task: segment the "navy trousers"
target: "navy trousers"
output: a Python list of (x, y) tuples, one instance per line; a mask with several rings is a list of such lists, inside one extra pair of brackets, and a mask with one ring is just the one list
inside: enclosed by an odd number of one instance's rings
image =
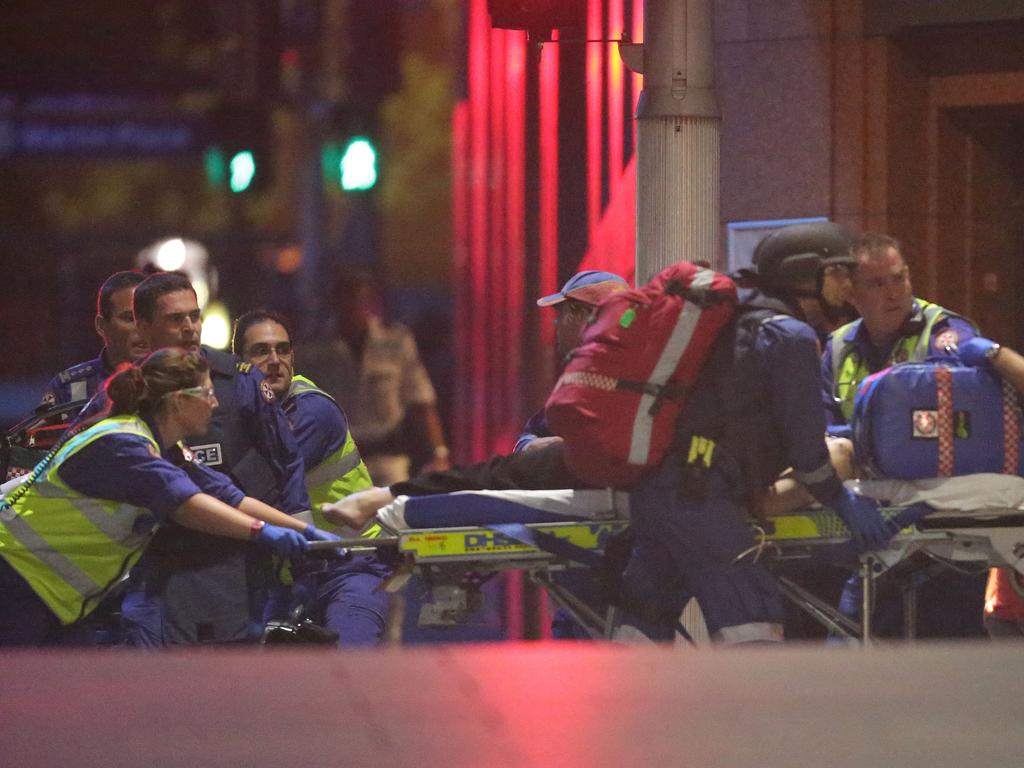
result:
[(669, 457), (656, 472), (630, 494), (630, 513), (635, 539), (632, 557), (623, 577), (623, 595), (631, 612), (642, 606), (641, 615), (648, 619), (660, 616), (664, 634), (656, 639), (669, 639), (677, 616), (692, 596), (698, 600), (711, 634), (726, 628), (762, 624), (782, 624), (784, 613), (781, 594), (774, 580), (749, 554), (754, 541), (745, 510), (735, 497), (727, 480), (712, 470), (707, 473), (704, 492), (697, 498), (683, 492), (683, 472), (677, 458)]

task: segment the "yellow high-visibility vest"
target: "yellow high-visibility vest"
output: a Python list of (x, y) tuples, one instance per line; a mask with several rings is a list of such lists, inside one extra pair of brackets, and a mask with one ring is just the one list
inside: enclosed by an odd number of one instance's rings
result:
[[(306, 470), (306, 488), (311, 500), (314, 526), (330, 531), (336, 527), (325, 518), (319, 509), (321, 503), (334, 502), (356, 492), (373, 486), (370, 475), (349, 432), (343, 445), (319, 464)], [(335, 401), (331, 396), (319, 388), (308, 378), (297, 375), (293, 378), (283, 405), (306, 393), (316, 393)]]
[(62, 447), (42, 474), (13, 504), (0, 511), (0, 554), (24, 579), (63, 624), (70, 624), (90, 612), (103, 596), (138, 559), (157, 526), (157, 521), (150, 510), (118, 501), (93, 498), (79, 493), (63, 482), (57, 473), (63, 463), (99, 438), (113, 434), (137, 435), (151, 444), (157, 456), (160, 452), (155, 437), (142, 419), (136, 416), (119, 416), (105, 419), (72, 438)]
[[(856, 392), (860, 382), (872, 373), (853, 341), (845, 341), (847, 336), (853, 337), (863, 320), (858, 319), (835, 330), (831, 336), (830, 345), (833, 382), (833, 397), (839, 402), (844, 418), (849, 422), (852, 417)], [(914, 299), (925, 322), (917, 334), (899, 338), (893, 345), (888, 365), (904, 362), (922, 362), (928, 357), (933, 328), (939, 321), (953, 317), (973, 325), (970, 321), (938, 305), (918, 299)]]

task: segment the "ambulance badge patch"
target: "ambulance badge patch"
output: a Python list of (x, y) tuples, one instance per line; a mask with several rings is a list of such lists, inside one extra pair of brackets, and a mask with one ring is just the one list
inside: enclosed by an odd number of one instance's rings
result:
[(958, 333), (952, 329), (947, 329), (935, 337), (934, 342), (934, 349), (938, 352), (956, 351), (959, 339)]
[(912, 415), (913, 427), (912, 437), (916, 438), (937, 438), (937, 412), (933, 410), (915, 410)]
[(265, 379), (260, 382), (260, 389), (263, 399), (268, 403), (274, 402), (275, 397), (270, 385)]

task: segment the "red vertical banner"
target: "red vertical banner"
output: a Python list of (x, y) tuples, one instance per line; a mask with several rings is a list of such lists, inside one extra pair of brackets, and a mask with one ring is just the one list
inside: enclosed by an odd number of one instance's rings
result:
[[(602, 168), (604, 161), (602, 146), (602, 79), (603, 60), (606, 44), (598, 42), (586, 43), (585, 65), (586, 79), (586, 130), (587, 152), (587, 203), (588, 243), (593, 244), (601, 214), (601, 188)], [(589, 0), (587, 14), (587, 40), (598, 41), (604, 39), (603, 14), (603, 0)]]
[(506, 49), (507, 69), (505, 111), (508, 129), (506, 144), (507, 166), (506, 180), (507, 254), (505, 274), (500, 276), (504, 290), (503, 305), (505, 309), (504, 329), (507, 367), (502, 430), (498, 437), (497, 443), (501, 451), (511, 451), (520, 428), (523, 408), (520, 387), (524, 320), (523, 316), (526, 214), (525, 207), (526, 162), (526, 70), (528, 53), (525, 33), (516, 32), (507, 34)]
[[(644, 34), (643, 25), (643, 18), (644, 0), (632, 0), (633, 4), (632, 21), (632, 30), (631, 35), (633, 43), (642, 43)], [(632, 82), (633, 102), (631, 106), (632, 113), (635, 114), (643, 84), (643, 79), (641, 74), (635, 73), (631, 73)], [(636, 122), (635, 119), (631, 121), (633, 128), (633, 145), (635, 151), (636, 141)]]
[(497, 451), (496, 435), (504, 415), (503, 403), (506, 393), (508, 350), (504, 348), (503, 317), (505, 309), (502, 285), (506, 276), (508, 239), (507, 196), (507, 173), (509, 162), (507, 151), (507, 137), (513, 128), (507, 124), (506, 105), (506, 76), (508, 64), (505, 54), (508, 32), (504, 30), (492, 30), (490, 34), (490, 55), (489, 134), (490, 162), (487, 181), (490, 230), (488, 251), (483, 257), (487, 273), (487, 300), (485, 326), (488, 349), (485, 417), (487, 425), (485, 438), (488, 454)]
[[(452, 179), (453, 277), (454, 319), (453, 335), (458, 349), (470, 333), (472, 308), (465, 278), (470, 268), (470, 247), (469, 182), (468, 161), (470, 142), (468, 121), (470, 106), (467, 101), (461, 101), (454, 107), (452, 123)], [(466, 407), (470, 394), (466, 383), (469, 379), (469, 361), (464, 355), (455, 354), (455, 405), (452, 416), (453, 430), (450, 440), (458, 456), (469, 455), (471, 450), (467, 437), (469, 433), (469, 424)]]
[[(556, 291), (558, 287), (558, 194), (559, 72), (558, 45), (554, 44), (543, 47), (539, 68), (539, 103), (538, 108), (539, 130), (539, 209), (538, 214), (540, 295), (547, 295)], [(544, 349), (551, 349), (554, 344), (554, 326), (550, 323), (542, 323), (540, 327)], [(548, 354), (544, 359), (546, 379), (553, 381), (552, 355)]]
[[(605, 45), (607, 62), (608, 142), (608, 159), (609, 174), (613, 187), (623, 170), (624, 146), (624, 65), (613, 42)], [(624, 0), (608, 0), (608, 39), (621, 39), (624, 31)]]
[(489, 113), (490, 85), (489, 51), (490, 25), (485, 0), (471, 0), (469, 12), (469, 38), (468, 65), (471, 147), (469, 204), (471, 215), (469, 268), (463, 278), (469, 282), (467, 319), (468, 335), (463, 341), (462, 353), (468, 360), (470, 402), (466, 403), (470, 446), (469, 459), (476, 460), (483, 458), (487, 452), (487, 335), (486, 321), (488, 304), (487, 287), (488, 216), (488, 185), (490, 174)]

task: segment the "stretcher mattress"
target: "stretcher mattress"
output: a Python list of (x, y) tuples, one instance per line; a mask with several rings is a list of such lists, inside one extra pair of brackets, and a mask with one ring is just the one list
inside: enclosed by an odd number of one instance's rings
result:
[(609, 490), (565, 490), (536, 491), (466, 491), (428, 496), (412, 497), (400, 496), (396, 501), (380, 510), (377, 517), (381, 524), (395, 531), (412, 528), (434, 528), (489, 525), (509, 523), (554, 523), (574, 521), (604, 521), (628, 519), (628, 493)]

